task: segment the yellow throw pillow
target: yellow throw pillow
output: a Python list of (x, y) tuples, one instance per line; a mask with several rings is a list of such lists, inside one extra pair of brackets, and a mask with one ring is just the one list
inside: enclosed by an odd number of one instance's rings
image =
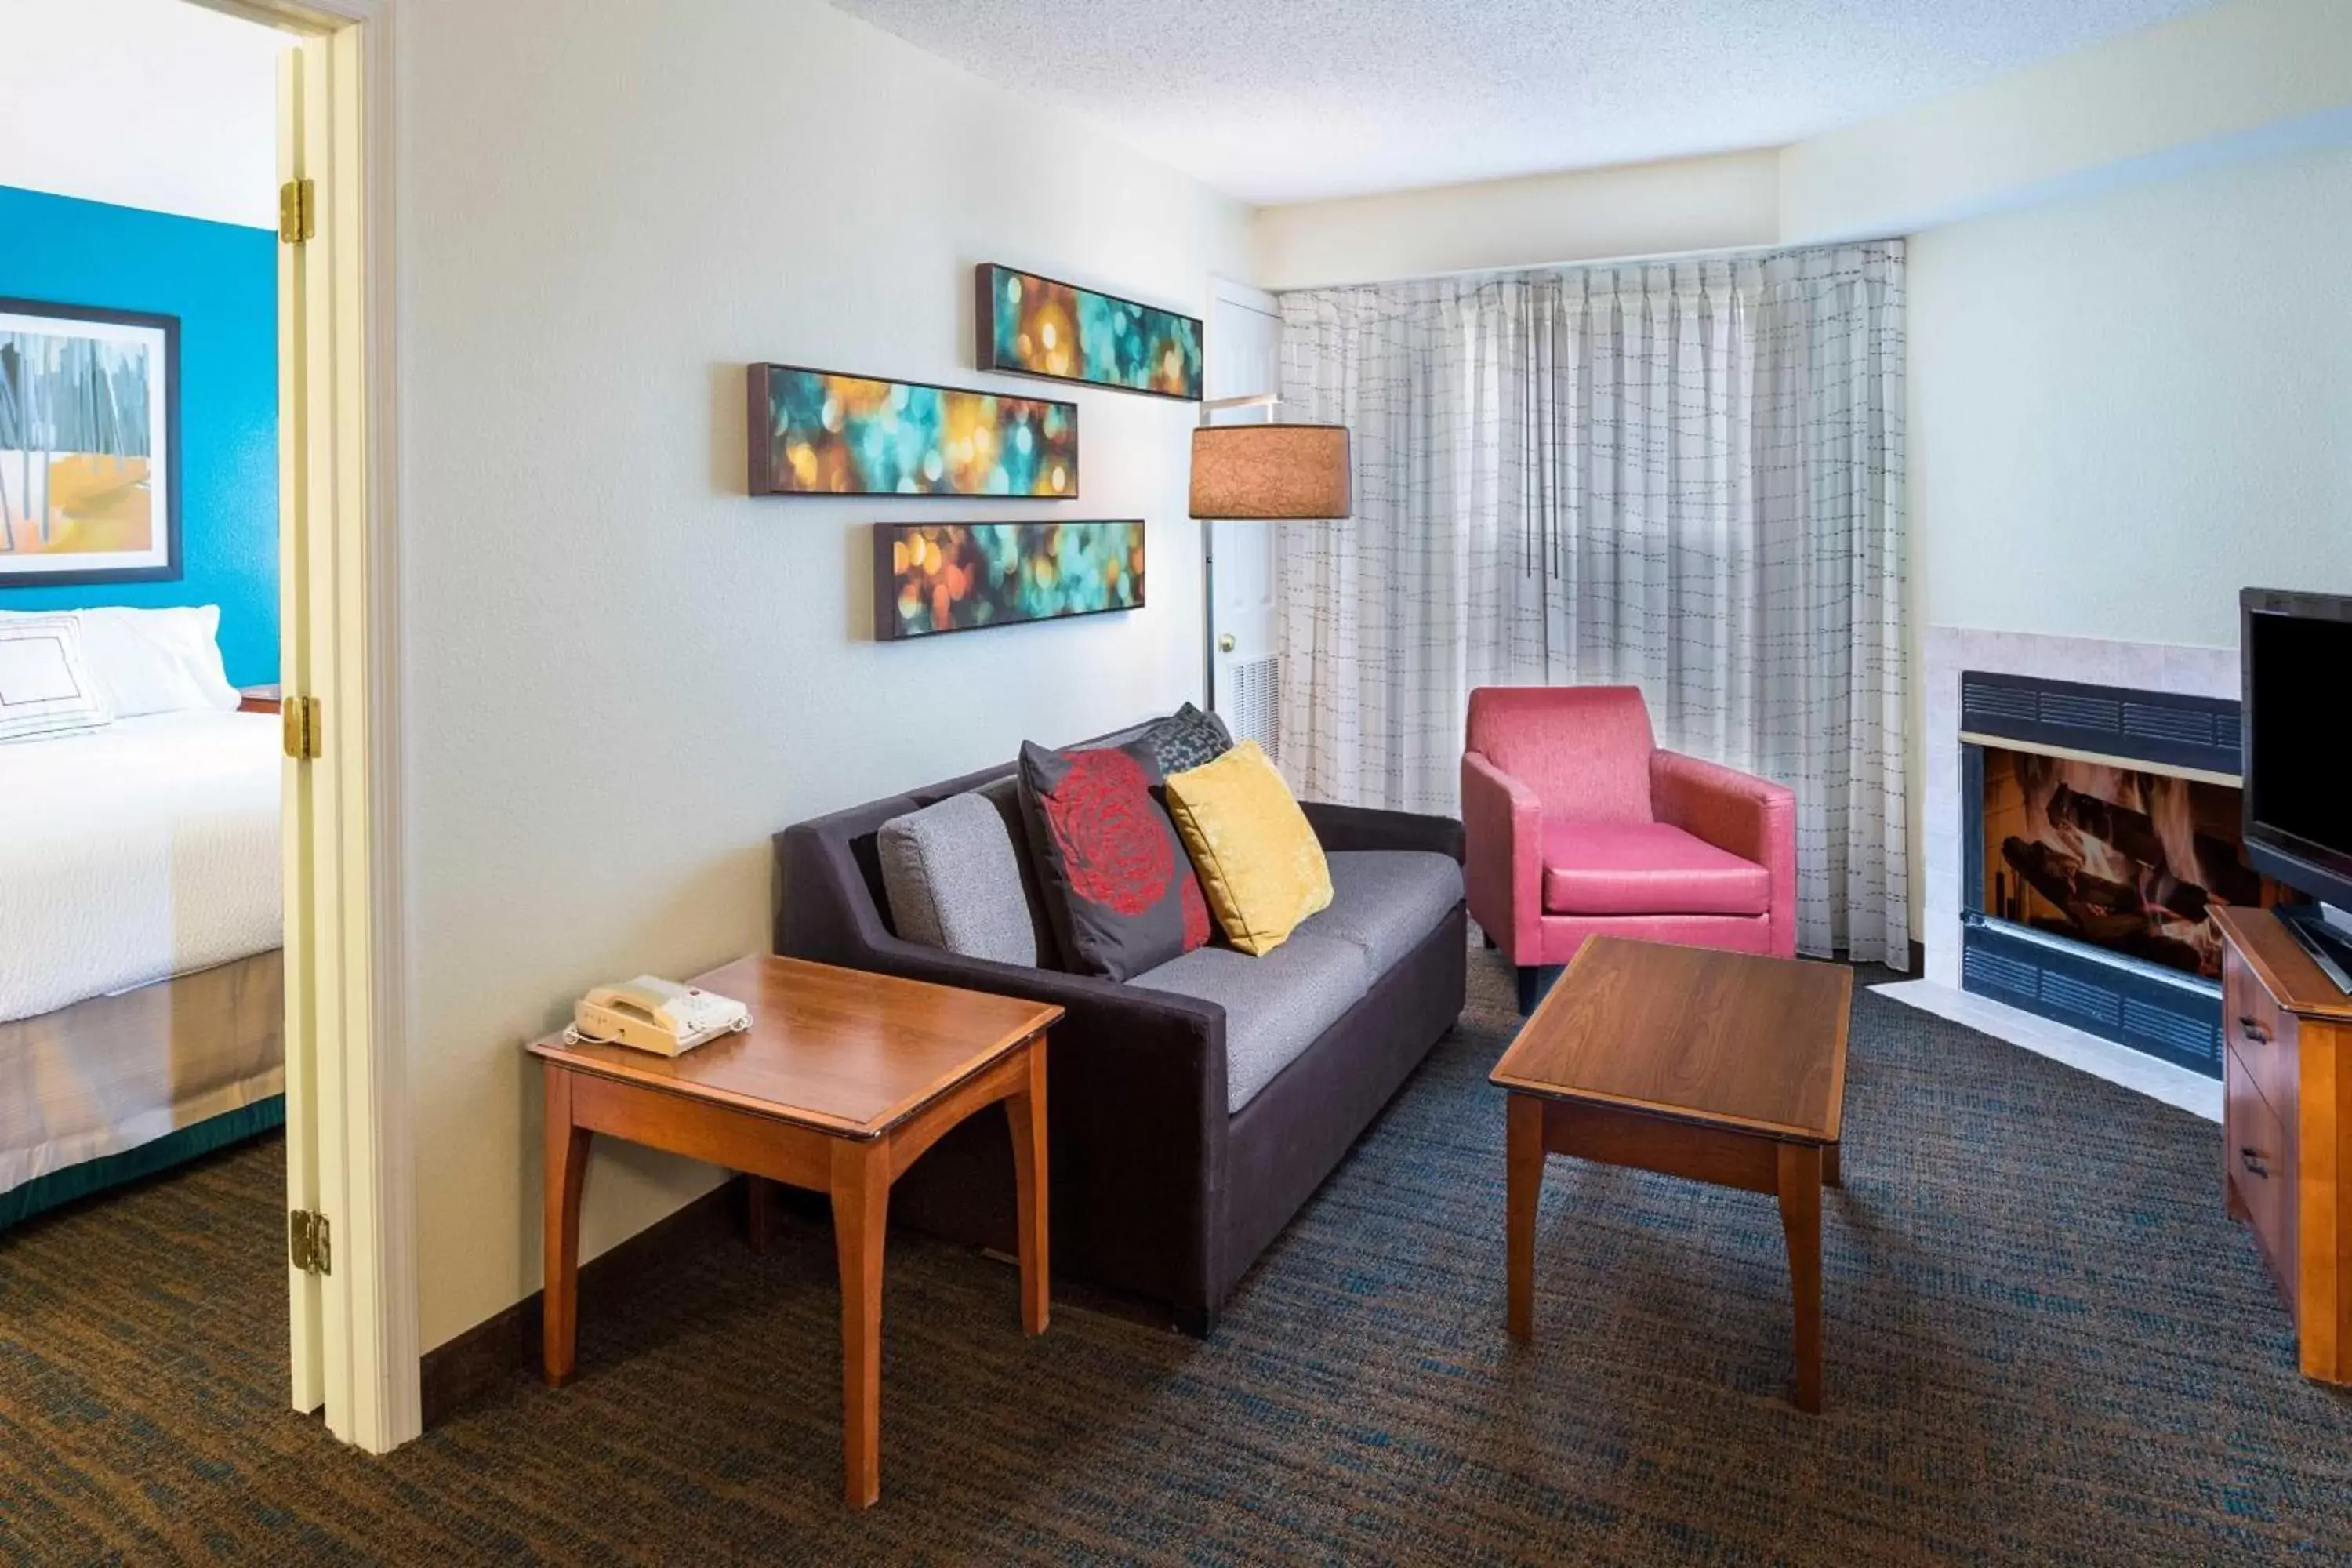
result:
[(1304, 920), (1328, 906), (1334, 894), (1327, 861), (1316, 834), (1277, 771), (1255, 742), (1244, 742), (1207, 764), (1171, 775), (1165, 781), (1166, 804), (1198, 873), (1207, 901), (1231, 942), (1246, 954), (1263, 955), (1281, 944)]

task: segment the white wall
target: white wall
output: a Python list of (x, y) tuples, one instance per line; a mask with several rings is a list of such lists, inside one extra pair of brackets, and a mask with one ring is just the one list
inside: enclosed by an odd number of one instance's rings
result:
[(1931, 230), (1911, 240), (1909, 279), (1910, 489), (1916, 609), (1926, 622), (1990, 629), (2234, 647), (2237, 588), (2253, 584), (2352, 592), (2352, 269), (2336, 259), (2352, 253), (2352, 151), (2328, 150), (2148, 185), (2091, 201)]
[[(276, 61), (287, 40), (267, 28), (177, 0), (0, 0), (0, 184), (250, 226), (276, 226)], [(89, 90), (92, 81), (109, 84), (100, 94)]]
[(1554, 264), (1774, 244), (1779, 237), (1779, 153), (1767, 150), (1409, 191), (1391, 195), (1260, 208), (1254, 224), (1257, 281), (1266, 288), (1286, 289), (1435, 275), (1508, 265)]
[[(1047, 390), (971, 372), (972, 264), (996, 258), (1203, 314), (1210, 272), (1246, 270), (1243, 211), (1069, 118), (1034, 108), (812, 0), (401, 2), (401, 459), (411, 1018), (424, 1343), (433, 1346), (524, 1296), (539, 1283), (539, 1092), (519, 1044), (563, 1020), (570, 997), (598, 980), (646, 971), (684, 974), (769, 944), (772, 833), (798, 819), (1010, 757), (1023, 738), (1076, 739), (1197, 695), (1201, 666), (1198, 531), (1184, 517), (1190, 405), (1082, 391), (1082, 500), (1069, 505), (792, 500), (745, 497), (743, 363), (763, 358), (895, 376)], [(867, 642), (870, 521), (1138, 516), (1149, 520), (1149, 607), (1134, 614), (894, 646)], [(709, 1185), (714, 1172), (621, 1149), (601, 1152), (588, 1179), (585, 1248), (599, 1252)]]

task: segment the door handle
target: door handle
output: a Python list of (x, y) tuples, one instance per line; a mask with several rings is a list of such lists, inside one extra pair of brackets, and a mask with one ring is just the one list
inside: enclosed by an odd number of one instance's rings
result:
[(2271, 1173), (2264, 1158), (2253, 1147), (2243, 1147), (2241, 1151), (2242, 1166), (2257, 1178), (2268, 1179)]
[(2257, 1043), (2268, 1043), (2272, 1037), (2271, 1033), (2252, 1015), (2242, 1015), (2237, 1020), (2241, 1032), (2248, 1040)]

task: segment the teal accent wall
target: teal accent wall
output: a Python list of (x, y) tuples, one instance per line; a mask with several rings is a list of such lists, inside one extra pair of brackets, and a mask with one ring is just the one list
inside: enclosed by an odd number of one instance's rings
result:
[(165, 583), (0, 588), (0, 610), (66, 609), (111, 604), (144, 607), (217, 604), (222, 611), (220, 639), (230, 680), (242, 686), (273, 682), (278, 676), (276, 241), (273, 232), (0, 186), (0, 297), (176, 315), (180, 319), (182, 539), (183, 577)]

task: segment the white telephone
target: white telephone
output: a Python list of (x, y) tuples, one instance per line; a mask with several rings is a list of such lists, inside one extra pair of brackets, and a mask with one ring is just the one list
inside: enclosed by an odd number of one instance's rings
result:
[(575, 1023), (565, 1034), (570, 1042), (617, 1043), (674, 1058), (720, 1035), (749, 1030), (751, 1019), (749, 1008), (737, 1001), (649, 975), (643, 975), (625, 984), (594, 988), (575, 1005)]

